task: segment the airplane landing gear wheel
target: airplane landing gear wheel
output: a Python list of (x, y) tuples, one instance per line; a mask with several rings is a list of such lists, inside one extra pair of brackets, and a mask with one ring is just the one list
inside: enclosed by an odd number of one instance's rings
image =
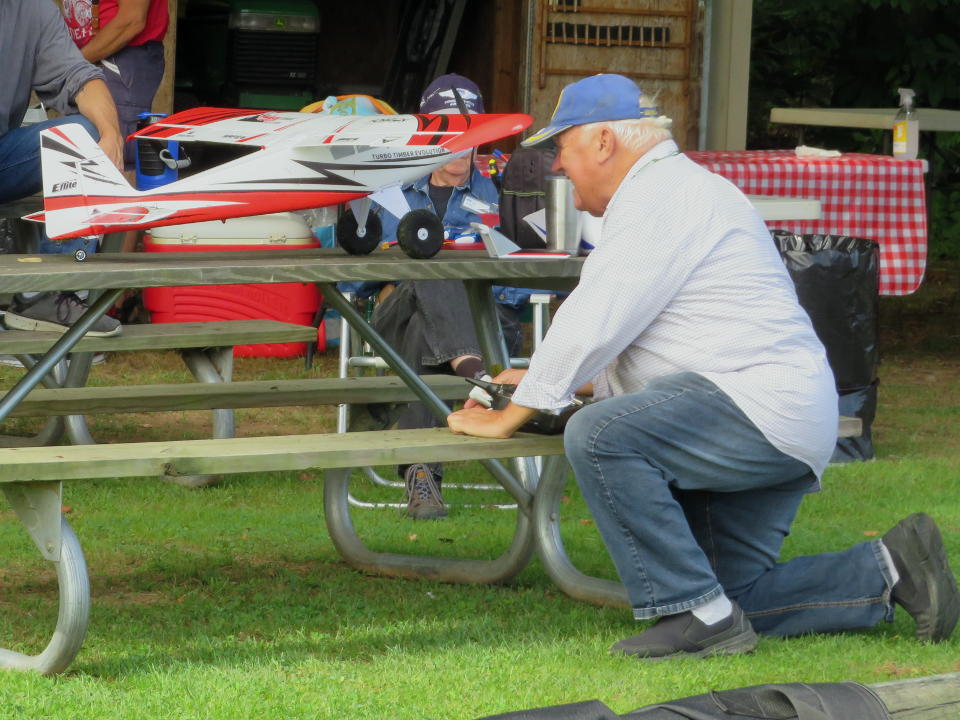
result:
[(401, 219), (397, 229), (397, 240), (404, 253), (415, 259), (426, 259), (432, 257), (438, 253), (442, 245), (444, 234), (443, 224), (439, 217), (431, 211), (426, 209), (411, 210)]
[(84, 262), (87, 257), (87, 252), (83, 249), (77, 249), (74, 254), (75, 261), (80, 262)]
[(368, 213), (365, 231), (361, 236), (359, 232), (359, 227), (356, 219), (352, 211), (342, 213), (336, 224), (336, 239), (338, 244), (351, 255), (365, 255), (370, 253), (378, 247), (382, 234), (382, 226), (379, 217), (372, 213)]

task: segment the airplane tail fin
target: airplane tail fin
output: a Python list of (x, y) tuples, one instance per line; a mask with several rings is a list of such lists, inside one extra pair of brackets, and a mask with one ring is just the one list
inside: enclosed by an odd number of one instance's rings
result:
[(105, 229), (94, 206), (105, 202), (114, 203), (141, 197), (143, 193), (134, 190), (82, 125), (71, 123), (52, 127), (40, 132), (42, 177), (44, 200), (43, 218), (46, 223), (48, 236), (57, 239), (103, 233)]

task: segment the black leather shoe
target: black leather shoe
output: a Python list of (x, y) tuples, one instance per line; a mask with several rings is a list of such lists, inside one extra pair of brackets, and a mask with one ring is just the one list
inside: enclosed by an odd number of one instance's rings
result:
[(902, 520), (881, 538), (892, 557), (900, 579), (891, 591), (892, 600), (903, 607), (916, 621), (916, 636), (919, 640), (936, 642), (949, 638), (960, 618), (960, 593), (947, 559), (940, 532), (932, 518), (923, 513), (916, 513)]
[(645, 661), (656, 661), (674, 658), (693, 657), (698, 658), (716, 655), (730, 655), (751, 652), (757, 644), (757, 637), (748, 619), (738, 605), (734, 601), (731, 617), (712, 625), (706, 625), (689, 612), (662, 617), (652, 627), (640, 634), (620, 641), (611, 648), (611, 653), (629, 655)]

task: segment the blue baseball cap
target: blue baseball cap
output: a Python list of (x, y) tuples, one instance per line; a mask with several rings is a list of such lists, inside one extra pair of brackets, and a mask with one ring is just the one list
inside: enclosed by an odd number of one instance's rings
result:
[(532, 147), (552, 140), (554, 136), (574, 126), (598, 122), (657, 117), (660, 111), (654, 106), (645, 106), (641, 104), (643, 93), (633, 80), (618, 74), (598, 74), (578, 81), (565, 87), (561, 93), (549, 125), (533, 134), (520, 144), (525, 147)]

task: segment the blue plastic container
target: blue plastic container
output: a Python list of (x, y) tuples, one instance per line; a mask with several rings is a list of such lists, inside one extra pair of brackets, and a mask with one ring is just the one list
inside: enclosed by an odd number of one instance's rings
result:
[[(137, 140), (136, 165), (135, 183), (138, 190), (147, 190), (173, 182), (178, 179), (178, 169), (168, 167), (160, 156), (161, 151), (166, 149), (170, 157), (179, 158), (179, 142), (172, 141), (146, 140)], [(167, 116), (162, 113), (144, 112), (139, 115), (138, 128), (142, 128)]]

